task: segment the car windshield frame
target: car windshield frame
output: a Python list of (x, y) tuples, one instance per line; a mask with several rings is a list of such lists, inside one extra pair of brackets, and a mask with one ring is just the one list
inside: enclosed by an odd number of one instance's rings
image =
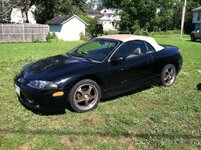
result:
[[(76, 47), (72, 49), (68, 52), (66, 53), (69, 55), (73, 57), (78, 57), (88, 60), (95, 62), (99, 62), (100, 63), (105, 61), (113, 52), (122, 42), (118, 40), (113, 39), (99, 38), (95, 38), (93, 39), (88, 41), (83, 43), (84, 44), (79, 45)], [(100, 60), (88, 57), (85, 56), (90, 53), (80, 53), (78, 52), (80, 48), (81, 48), (89, 44), (89, 43), (96, 42), (96, 41), (101, 42), (108, 42), (108, 46), (111, 44), (115, 44), (113, 48), (112, 46), (111, 50), (109, 50), (108, 54), (102, 59)], [(88, 52), (94, 52), (96, 51), (101, 50), (103, 49), (93, 49), (90, 51)], [(111, 47), (105, 47), (107, 48), (102, 48), (105, 49), (109, 48)]]

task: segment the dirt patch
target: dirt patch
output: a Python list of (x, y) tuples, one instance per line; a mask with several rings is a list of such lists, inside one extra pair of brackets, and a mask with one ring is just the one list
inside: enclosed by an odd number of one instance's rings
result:
[(85, 120), (91, 122), (96, 122), (98, 120), (98, 116), (94, 114), (91, 115)]
[(128, 150), (136, 150), (136, 148), (134, 144), (130, 144)]
[(20, 150), (31, 150), (31, 147), (29, 142), (27, 142), (23, 144), (20, 148)]
[(131, 139), (127, 138), (122, 138), (118, 141), (120, 141), (120, 143), (128, 143), (132, 142)]
[(128, 144), (129, 142), (129, 145), (128, 150), (136, 150), (136, 147), (130, 138), (122, 138), (118, 141), (123, 144)]
[(94, 123), (98, 121), (98, 116), (94, 114), (90, 115), (86, 118), (83, 120), (83, 123), (86, 125), (92, 125), (90, 124)]
[(98, 116), (99, 115), (94, 114), (90, 115), (82, 121), (86, 124), (98, 123), (102, 125), (105, 125), (106, 123), (106, 118)]
[(28, 141), (30, 142), (26, 142), (22, 145), (21, 145), (19, 149), (22, 150), (32, 150), (33, 147), (32, 147), (31, 143), (35, 142), (36, 138), (36, 137), (33, 138)]
[(61, 139), (61, 143), (63, 144), (64, 148), (72, 148), (76, 145), (74, 145), (74, 141), (72, 137), (62, 136)]
[(105, 125), (106, 123), (106, 118), (101, 118), (100, 121), (102, 125)]
[(47, 122), (46, 121), (46, 126), (53, 126), (57, 125), (62, 126), (66, 126), (67, 122), (65, 118), (61, 117), (56, 118), (52, 119)]
[(125, 138), (115, 139), (109, 136), (107, 137), (98, 137), (98, 140), (102, 142), (103, 143), (107, 143), (109, 141), (113, 143), (113, 144), (118, 143), (122, 144), (123, 145), (128, 144), (129, 145), (128, 149), (131, 150), (136, 150), (136, 147), (133, 142), (132, 139), (128, 138)]

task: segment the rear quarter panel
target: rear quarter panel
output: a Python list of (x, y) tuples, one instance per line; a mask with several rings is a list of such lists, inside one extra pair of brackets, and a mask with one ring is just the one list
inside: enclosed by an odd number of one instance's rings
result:
[(181, 69), (183, 62), (182, 57), (181, 55), (178, 47), (163, 45), (164, 49), (150, 54), (153, 56), (154, 60), (154, 68), (153, 70), (155, 75), (160, 75), (163, 68), (166, 64), (174, 64), (177, 70), (177, 72), (178, 74)]

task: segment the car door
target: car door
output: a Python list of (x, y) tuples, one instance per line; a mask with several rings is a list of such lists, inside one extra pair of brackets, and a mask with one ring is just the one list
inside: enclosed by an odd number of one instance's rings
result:
[(152, 74), (152, 70), (153, 68), (152, 64), (154, 60), (147, 50), (146, 42), (138, 40), (133, 40), (135, 41), (130, 41), (123, 44), (111, 57), (108, 64), (111, 78), (110, 82), (111, 90), (116, 90), (128, 88), (132, 88), (140, 86), (147, 83), (149, 78)]

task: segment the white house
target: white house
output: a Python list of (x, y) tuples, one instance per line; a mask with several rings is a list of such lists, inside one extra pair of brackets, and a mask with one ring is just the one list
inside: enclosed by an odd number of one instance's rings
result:
[(196, 24), (195, 25), (195, 29), (197, 30), (201, 30), (201, 6), (192, 10), (193, 12), (193, 18), (192, 23)]
[(64, 16), (59, 16), (52, 19), (47, 22), (46, 24), (48, 24), (50, 29), (50, 32), (54, 32), (58, 39), (65, 40), (65, 41), (69, 41), (80, 40), (80, 37), (82, 34), (85, 35), (85, 30), (87, 23), (81, 19), (76, 15), (66, 15)]
[(103, 17), (99, 19), (99, 23), (103, 25), (103, 30), (107, 31), (108, 30), (115, 30), (114, 22), (108, 17), (107, 16), (103, 16)]
[(34, 24), (38, 23), (36, 21), (35, 14), (37, 7), (36, 9), (36, 5), (32, 5), (28, 11), (27, 14), (29, 23)]
[(100, 17), (100, 22), (103, 26), (103, 30), (116, 30), (117, 28), (117, 21), (120, 21), (120, 16), (117, 14), (122, 10), (116, 9), (102, 9), (100, 12), (104, 15), (101, 19)]
[(19, 24), (23, 23), (23, 21), (22, 12), (20, 8), (12, 8), (11, 15), (10, 14), (11, 22), (12, 23)]
[[(13, 7), (11, 13), (10, 17), (10, 21), (11, 23), (20, 24), (24, 23), (23, 16), (21, 8), (14, 7), (14, 9)], [(32, 5), (28, 11), (29, 12), (26, 12), (28, 19), (29, 23), (34, 24), (36, 24), (37, 23), (35, 17), (36, 6), (34, 5)]]

